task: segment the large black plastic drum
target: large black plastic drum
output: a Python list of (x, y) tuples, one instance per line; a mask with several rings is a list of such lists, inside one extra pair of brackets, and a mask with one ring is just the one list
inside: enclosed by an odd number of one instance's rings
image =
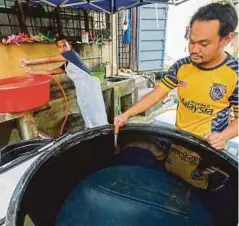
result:
[(189, 149), (201, 156), (202, 165), (206, 170), (212, 167), (223, 173), (221, 177), (213, 177), (207, 190), (196, 188), (171, 173), (167, 172), (164, 167), (164, 161), (158, 161), (155, 155), (147, 149), (135, 147), (125, 148), (119, 153), (115, 154), (113, 131), (110, 126), (69, 135), (61, 139), (34, 162), (21, 179), (12, 197), (6, 219), (6, 226), (21, 226), (25, 225), (46, 226), (78, 226), (82, 225), (89, 226), (124, 226), (163, 225), (167, 226), (202, 225), (228, 225), (232, 226), (237, 225), (238, 199), (237, 189), (238, 179), (237, 161), (229, 157), (223, 152), (215, 152), (204, 142), (186, 133), (167, 127), (140, 125), (129, 125), (121, 130), (119, 136), (119, 143), (121, 147), (130, 142), (135, 141), (154, 142), (158, 144), (162, 143), (169, 147), (173, 144), (180, 145)]

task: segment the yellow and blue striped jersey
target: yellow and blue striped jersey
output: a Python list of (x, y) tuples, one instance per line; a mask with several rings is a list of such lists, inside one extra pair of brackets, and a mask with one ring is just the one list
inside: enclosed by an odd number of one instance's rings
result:
[(201, 68), (193, 64), (189, 56), (178, 61), (170, 68), (168, 72), (160, 82), (159, 86), (167, 92), (177, 87), (178, 89), (178, 94), (179, 102), (177, 112), (176, 126), (180, 129), (193, 133), (202, 137), (205, 133), (220, 132), (228, 126), (229, 122), (229, 117), (232, 106), (233, 108), (235, 117), (238, 118), (238, 61), (229, 54), (225, 61), (216, 67), (215, 68), (207, 69)]

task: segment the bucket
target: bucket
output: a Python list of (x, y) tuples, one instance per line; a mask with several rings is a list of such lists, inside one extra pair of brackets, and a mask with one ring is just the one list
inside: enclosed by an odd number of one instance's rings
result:
[(50, 84), (51, 78), (47, 76), (43, 75), (36, 76), (25, 76), (0, 79), (0, 100), (1, 98), (0, 111), (2, 113), (11, 113), (22, 112), (31, 110), (35, 109), (44, 105), (49, 102), (50, 96)]
[(24, 172), (34, 160), (37, 156), (41, 154), (40, 149), (45, 146), (51, 142), (51, 140), (33, 139), (35, 140), (31, 140), (23, 141), (5, 146), (0, 149), (0, 204), (1, 202), (0, 209), (0, 226), (2, 221), (4, 221), (11, 196), (17, 184)]
[[(55, 225), (87, 225), (92, 226), (97, 225), (118, 226), (122, 225), (143, 226), (148, 222), (150, 226), (159, 225), (221, 225), (237, 225), (237, 203), (238, 197), (237, 192), (238, 172), (236, 160), (229, 158), (224, 152), (216, 152), (201, 140), (187, 133), (169, 127), (134, 124), (122, 128), (119, 134), (119, 144), (123, 149), (115, 155), (113, 128), (107, 126), (69, 135), (62, 138), (35, 161), (23, 176), (15, 189), (8, 208), (5, 225), (9, 226), (38, 225), (50, 226)], [(146, 148), (125, 150), (125, 144), (133, 141), (153, 142), (157, 144), (165, 144), (165, 146), (173, 144), (181, 145), (199, 154), (203, 160), (203, 165), (207, 167), (212, 165), (229, 175), (229, 180), (220, 184), (216, 183), (214, 190), (203, 190), (197, 189), (174, 175), (164, 170), (164, 161), (160, 161)], [(211, 186), (214, 187), (213, 180)]]
[(91, 73), (91, 75), (99, 79), (101, 84), (101, 86), (104, 82), (105, 74), (106, 74), (106, 70), (104, 66), (100, 66), (92, 68)]
[[(23, 159), (23, 156), (31, 155), (32, 157), (36, 151), (37, 153), (39, 149), (40, 148), (46, 145), (52, 141), (51, 139), (44, 139), (46, 140), (40, 139), (34, 139), (32, 140), (24, 140), (16, 143), (10, 144), (5, 146), (0, 149), (0, 157), (1, 155), (0, 162), (0, 167), (9, 163), (15, 160), (15, 163), (17, 162), (16, 160), (19, 158)], [(4, 167), (4, 171), (8, 170), (9, 167), (14, 164), (9, 164), (8, 167)], [(3, 168), (2, 171), (0, 168), (0, 172), (3, 172)]]
[(100, 84), (102, 85), (104, 81), (105, 76), (105, 72), (102, 72), (98, 71), (100, 72), (94, 71), (91, 72), (92, 76), (93, 76), (99, 79), (100, 80)]

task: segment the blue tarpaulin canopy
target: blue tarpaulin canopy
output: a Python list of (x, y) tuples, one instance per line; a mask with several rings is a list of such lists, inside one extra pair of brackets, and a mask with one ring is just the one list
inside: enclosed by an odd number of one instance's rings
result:
[(84, 9), (89, 10), (94, 10), (101, 11), (109, 13), (113, 13), (123, 8), (128, 9), (126, 8), (131, 8), (147, 4), (158, 3), (165, 3), (169, 1), (170, 0), (31, 0), (31, 2), (46, 3), (53, 6), (58, 7), (56, 6), (63, 7), (72, 7)]

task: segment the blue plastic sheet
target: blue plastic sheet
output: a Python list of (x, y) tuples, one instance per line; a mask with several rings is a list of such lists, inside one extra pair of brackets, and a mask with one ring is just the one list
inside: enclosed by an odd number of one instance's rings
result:
[(85, 9), (101, 11), (109, 13), (113, 13), (123, 8), (131, 8), (136, 7), (147, 4), (158, 3), (166, 3), (170, 0), (119, 0), (88, 0), (90, 1), (82, 0), (31, 0), (31, 2), (46, 3), (53, 6), (58, 7), (56, 6), (63, 7), (71, 7)]

